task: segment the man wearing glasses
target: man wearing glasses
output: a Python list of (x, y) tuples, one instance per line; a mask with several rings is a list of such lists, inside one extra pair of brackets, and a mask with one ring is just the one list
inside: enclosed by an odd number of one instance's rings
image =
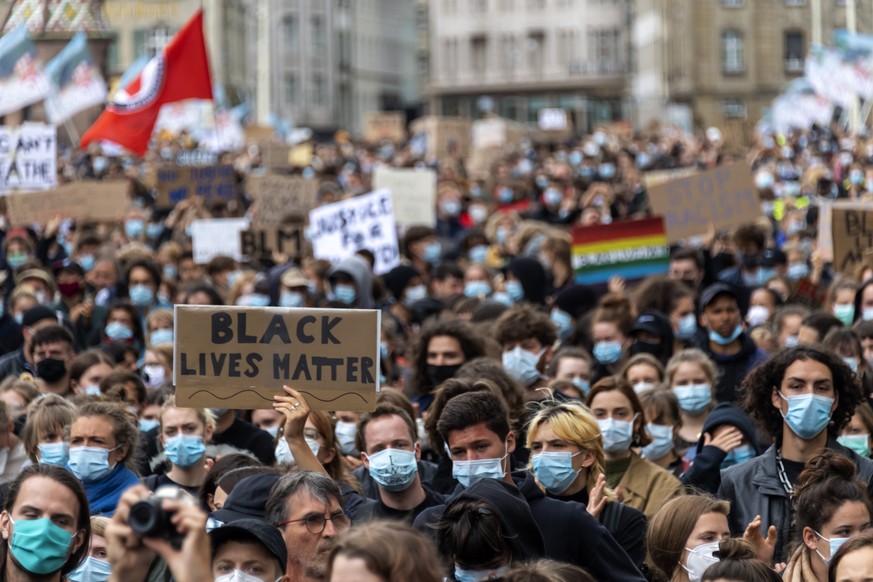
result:
[(286, 545), (288, 555), (286, 572), (290, 579), (311, 582), (325, 580), (327, 562), (333, 539), (349, 529), (351, 522), (344, 512), (341, 492), (337, 484), (326, 476), (312, 472), (296, 472), (282, 476), (273, 488), (266, 504), (266, 520), (280, 529)]

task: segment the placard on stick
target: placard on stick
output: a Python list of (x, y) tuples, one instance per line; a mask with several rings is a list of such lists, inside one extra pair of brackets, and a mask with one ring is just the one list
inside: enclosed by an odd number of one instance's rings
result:
[(10, 193), (5, 196), (9, 220), (12, 225), (29, 225), (35, 223), (45, 223), (60, 214), (64, 217), (79, 220), (89, 220), (99, 222), (114, 222), (124, 218), (128, 204), (128, 182), (125, 180), (107, 181), (72, 182), (51, 190), (22, 193)]
[(401, 169), (378, 166), (373, 173), (373, 190), (385, 188), (391, 191), (394, 213), (397, 224), (404, 226), (415, 225), (426, 225), (431, 226), (436, 224), (436, 184), (437, 180), (436, 171), (429, 169)]
[(873, 207), (847, 207), (833, 206), (831, 209), (832, 221), (833, 253), (833, 269), (839, 273), (852, 274), (857, 266), (863, 264), (870, 264), (870, 257), (864, 253), (873, 246)]
[(252, 258), (271, 258), (276, 253), (296, 258), (301, 256), (304, 245), (303, 227), (302, 223), (278, 225), (273, 228), (240, 231), (240, 250), (243, 255)]
[(406, 116), (404, 112), (392, 111), (384, 112), (370, 112), (365, 115), (364, 122), (364, 140), (371, 143), (378, 143), (384, 140), (400, 143), (406, 139)]
[(217, 199), (230, 200), (234, 197), (235, 175), (233, 165), (223, 165), (196, 167), (171, 165), (159, 168), (156, 175), (157, 205), (161, 207), (173, 206), (183, 200), (196, 195), (205, 199), (207, 203)]
[(750, 168), (745, 162), (738, 162), (674, 180), (649, 188), (648, 196), (652, 212), (657, 215), (663, 215), (670, 243), (705, 233), (711, 223), (717, 228), (732, 227), (753, 222), (762, 214), (760, 200), (754, 185)]
[(198, 408), (272, 409), (274, 395), (283, 394), (282, 385), (287, 384), (302, 393), (313, 410), (331, 410), (370, 411), (374, 409), (377, 393), (380, 389), (380, 362), (379, 358), (380, 310), (304, 309), (176, 305), (175, 310), (174, 376), (177, 406)]
[(19, 127), (0, 126), (0, 193), (10, 190), (43, 190), (57, 186), (57, 151), (56, 130), (54, 126), (35, 123), (29, 123)]
[(247, 180), (248, 191), (257, 202), (257, 209), (252, 224), (254, 228), (274, 227), (284, 223), (291, 219), (304, 219), (309, 211), (317, 205), (317, 197), (318, 183), (314, 180), (310, 180), (297, 176), (291, 176), (268, 174), (261, 176), (250, 176)]

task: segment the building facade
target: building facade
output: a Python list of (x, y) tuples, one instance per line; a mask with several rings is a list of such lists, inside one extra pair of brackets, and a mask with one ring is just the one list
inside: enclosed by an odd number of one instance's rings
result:
[(585, 130), (600, 122), (622, 119), (624, 114), (625, 83), (628, 70), (629, 0), (431, 0), (429, 14), (430, 58), (429, 110), (433, 114), (477, 117), (483, 109), (489, 109), (501, 116), (524, 123), (535, 123), (539, 109), (558, 107), (570, 111), (578, 130)]
[[(714, 126), (724, 128), (739, 142), (749, 137), (765, 109), (790, 81), (803, 76), (805, 58), (814, 35), (819, 33), (824, 44), (831, 44), (833, 29), (848, 28), (846, 0), (717, 0), (702, 2), (683, 0), (637, 0), (633, 17), (631, 49), (635, 56), (630, 85), (633, 119), (639, 128), (656, 121), (665, 121), (678, 124), (686, 129)], [(869, 33), (873, 28), (873, 5), (857, 2), (855, 22), (858, 31)]]

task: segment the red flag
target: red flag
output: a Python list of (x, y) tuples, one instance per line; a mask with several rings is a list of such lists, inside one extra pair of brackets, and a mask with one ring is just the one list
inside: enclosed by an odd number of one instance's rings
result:
[(102, 114), (81, 138), (80, 147), (85, 148), (91, 141), (108, 140), (123, 146), (141, 156), (146, 153), (149, 140), (162, 105), (188, 99), (212, 99), (213, 95), (202, 24), (203, 15), (201, 10), (188, 22), (170, 42), (161, 54), (152, 59), (137, 78), (124, 89), (117, 92)]

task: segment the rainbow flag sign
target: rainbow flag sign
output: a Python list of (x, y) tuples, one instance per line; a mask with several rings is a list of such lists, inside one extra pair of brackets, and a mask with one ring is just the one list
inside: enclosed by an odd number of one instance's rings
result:
[(668, 270), (670, 251), (663, 216), (638, 220), (619, 221), (606, 225), (579, 227), (573, 228), (572, 264), (575, 274), (575, 283), (593, 286), (605, 286), (613, 276), (621, 276), (627, 283), (632, 284), (649, 276), (665, 274)]

